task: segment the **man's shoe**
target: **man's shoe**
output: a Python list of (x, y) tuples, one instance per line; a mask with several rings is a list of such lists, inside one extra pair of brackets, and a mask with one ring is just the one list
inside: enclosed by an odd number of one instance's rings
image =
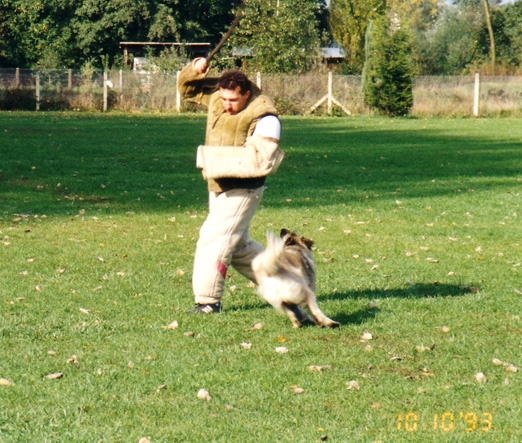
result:
[(217, 313), (221, 311), (221, 303), (217, 302), (219, 303), (209, 304), (200, 304), (196, 303), (195, 307), (188, 312), (190, 313), (199, 313), (208, 314)]

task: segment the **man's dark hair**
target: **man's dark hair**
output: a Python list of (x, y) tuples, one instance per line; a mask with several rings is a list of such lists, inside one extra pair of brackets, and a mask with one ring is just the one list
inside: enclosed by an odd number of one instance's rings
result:
[(218, 82), (218, 87), (224, 89), (234, 90), (238, 87), (240, 88), (240, 92), (243, 96), (250, 88), (250, 82), (245, 74), (240, 71), (234, 70), (223, 73)]

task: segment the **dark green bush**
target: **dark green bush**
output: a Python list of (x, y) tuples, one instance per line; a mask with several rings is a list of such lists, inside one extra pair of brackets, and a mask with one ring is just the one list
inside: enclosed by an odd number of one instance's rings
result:
[(411, 46), (408, 33), (400, 28), (393, 30), (388, 14), (376, 20), (369, 25), (366, 35), (365, 56), (366, 57), (363, 72), (363, 97), (366, 104), (371, 108), (383, 114), (392, 116), (405, 115), (409, 113), (413, 104), (413, 96), (412, 92), (413, 74)]

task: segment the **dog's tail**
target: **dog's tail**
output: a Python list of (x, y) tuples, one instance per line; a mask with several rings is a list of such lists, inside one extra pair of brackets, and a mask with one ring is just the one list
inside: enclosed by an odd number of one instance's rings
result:
[(278, 271), (280, 264), (281, 257), (283, 253), (284, 244), (281, 238), (277, 237), (271, 230), (267, 230), (267, 246), (263, 254), (262, 261), (262, 265), (265, 271), (269, 275), (274, 275)]

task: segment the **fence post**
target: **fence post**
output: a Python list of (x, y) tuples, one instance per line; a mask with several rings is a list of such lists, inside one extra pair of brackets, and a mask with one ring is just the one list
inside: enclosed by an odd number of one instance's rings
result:
[(261, 88), (261, 73), (259, 72), (257, 72), (256, 81), (256, 85), (257, 85), (260, 90)]
[(40, 76), (39, 72), (37, 73), (36, 74), (36, 86), (35, 84), (36, 92), (36, 111), (39, 111), (40, 109)]
[(119, 71), (119, 86), (120, 94), (124, 93), (123, 92), (123, 71), (121, 68)]
[(71, 90), (72, 88), (72, 69), (69, 69), (68, 72), (68, 90)]
[(180, 71), (178, 70), (176, 74), (176, 109), (178, 113), (181, 112), (181, 97), (177, 86), (179, 81)]
[(108, 78), (107, 72), (108, 71), (104, 70), (103, 75), (103, 111), (106, 112), (108, 107), (108, 86), (107, 82)]
[(328, 94), (327, 104), (327, 108), (328, 114), (331, 114), (332, 112), (332, 88), (333, 78), (332, 71), (329, 71), (328, 74), (328, 89), (327, 96)]
[(474, 95), (474, 102), (473, 113), (475, 117), (479, 117), (480, 101), (480, 74), (476, 72), (475, 76)]
[(15, 73), (15, 87), (18, 88), (20, 84), (20, 68), (17, 67)]

